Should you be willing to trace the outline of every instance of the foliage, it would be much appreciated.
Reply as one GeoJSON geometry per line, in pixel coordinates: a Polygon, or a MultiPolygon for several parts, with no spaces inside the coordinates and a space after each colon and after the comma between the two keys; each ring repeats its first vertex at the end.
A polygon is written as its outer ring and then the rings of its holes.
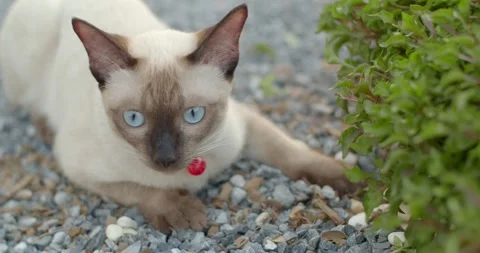
{"type": "Polygon", "coordinates": [[[383,190],[377,188],[384,184],[388,189],[385,196],[391,206],[390,212],[375,221],[375,225],[390,229],[398,227],[400,223],[397,212],[401,202],[408,205],[411,215],[406,233],[407,241],[419,252],[480,252],[480,184],[480,0],[339,0],[323,9],[317,32],[325,32],[330,35],[326,48],[326,56],[329,62],[342,65],[338,75],[339,80],[335,86],[338,103],[348,112],[345,121],[350,127],[341,134],[342,148],[364,154],[380,151],[385,154],[375,161],[380,171],[379,179],[367,174],[357,168],[349,172],[351,178],[358,180],[368,178],[369,186],[363,201],[368,215],[382,200],[383,190]],[[340,57],[341,49],[345,49],[348,56],[340,57]]]}

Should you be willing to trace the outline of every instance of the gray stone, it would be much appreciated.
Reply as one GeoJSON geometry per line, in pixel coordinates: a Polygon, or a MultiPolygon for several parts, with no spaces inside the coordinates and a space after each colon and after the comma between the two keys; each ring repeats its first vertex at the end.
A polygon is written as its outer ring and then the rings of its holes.
{"type": "Polygon", "coordinates": [[[61,206],[67,203],[70,199],[70,195],[65,192],[61,191],[60,191],[55,194],[54,199],[55,204],[58,204],[56,205],[61,206]]]}
{"type": "Polygon", "coordinates": [[[223,211],[221,211],[216,218],[215,222],[218,224],[224,224],[228,223],[229,220],[227,212],[223,211]]]}
{"type": "Polygon", "coordinates": [[[308,232],[311,227],[311,225],[307,224],[303,224],[297,228],[295,232],[296,232],[299,237],[303,237],[308,232]]]}
{"type": "Polygon", "coordinates": [[[169,244],[165,242],[166,243],[161,243],[157,245],[156,249],[157,250],[153,252],[167,252],[171,250],[172,248],[173,247],[169,244]]]}
{"type": "Polygon", "coordinates": [[[102,227],[98,227],[88,234],[96,234],[93,236],[89,236],[90,238],[86,246],[87,249],[95,250],[101,247],[106,239],[106,235],[105,231],[102,227]]]}
{"type": "Polygon", "coordinates": [[[241,175],[235,175],[230,178],[230,182],[235,186],[238,187],[243,188],[246,182],[244,177],[241,175]]]}
{"type": "Polygon", "coordinates": [[[339,246],[328,240],[326,240],[322,239],[320,242],[320,247],[325,250],[330,251],[335,251],[339,249],[339,246]]]}
{"type": "Polygon", "coordinates": [[[359,156],[358,159],[358,163],[360,168],[364,171],[369,173],[373,173],[376,172],[377,169],[375,165],[374,164],[373,160],[367,156],[359,156]]]}
{"type": "Polygon", "coordinates": [[[283,242],[284,243],[279,243],[277,248],[277,252],[280,253],[285,253],[287,249],[288,245],[287,243],[283,242]]]}
{"type": "Polygon", "coordinates": [[[48,235],[46,236],[45,236],[38,238],[34,241],[34,244],[39,246],[44,247],[48,245],[52,240],[53,237],[49,235],[48,235]]]}
{"type": "Polygon", "coordinates": [[[286,240],[284,241],[288,241],[290,240],[298,237],[296,233],[294,232],[288,231],[290,232],[286,232],[283,236],[283,238],[286,240]]]}
{"type": "Polygon", "coordinates": [[[231,199],[232,205],[237,206],[247,197],[247,192],[243,189],[238,187],[234,187],[231,193],[231,199]]]}
{"type": "Polygon", "coordinates": [[[357,245],[355,245],[348,249],[345,253],[361,253],[368,252],[369,246],[368,242],[364,242],[364,243],[357,245]]]}
{"type": "Polygon", "coordinates": [[[14,248],[13,248],[16,253],[22,253],[26,251],[28,246],[25,242],[23,242],[23,241],[19,243],[14,246],[14,248]]]}
{"type": "Polygon", "coordinates": [[[52,243],[55,244],[62,245],[65,239],[66,235],[66,233],[62,231],[55,233],[54,237],[53,235],[52,243]]]}
{"type": "Polygon", "coordinates": [[[387,240],[386,242],[377,243],[373,243],[372,245],[374,249],[386,249],[390,248],[391,245],[390,244],[387,240]]]}
{"type": "Polygon", "coordinates": [[[290,247],[289,253],[304,253],[306,252],[309,245],[303,240],[299,241],[290,247]]]}
{"type": "Polygon", "coordinates": [[[286,207],[290,207],[295,201],[295,197],[287,186],[283,184],[278,184],[280,185],[275,186],[273,194],[273,198],[281,203],[286,207]]]}
{"type": "Polygon", "coordinates": [[[265,252],[261,244],[257,243],[248,242],[243,248],[242,252],[249,253],[258,253],[265,252]]]}
{"type": "Polygon", "coordinates": [[[79,216],[80,214],[81,209],[80,206],[74,206],[69,209],[70,216],[75,217],[79,216]]]}
{"type": "Polygon", "coordinates": [[[94,212],[94,216],[99,217],[105,217],[111,215],[111,210],[107,209],[95,209],[94,212]]]}
{"type": "Polygon", "coordinates": [[[23,217],[19,219],[18,224],[19,226],[24,227],[30,227],[34,225],[37,221],[38,220],[34,217],[23,217]]]}
{"type": "Polygon", "coordinates": [[[342,229],[346,236],[348,237],[353,234],[357,232],[356,228],[348,224],[344,225],[343,229],[342,229]]]}
{"type": "Polygon", "coordinates": [[[306,181],[300,180],[298,180],[294,182],[291,187],[293,191],[299,192],[307,194],[311,194],[312,190],[311,189],[305,182],[306,181]]]}
{"type": "Polygon", "coordinates": [[[336,197],[335,191],[334,190],[331,186],[327,185],[326,185],[322,187],[321,191],[324,197],[328,199],[332,199],[336,197]]]}
{"type": "Polygon", "coordinates": [[[168,242],[171,246],[175,248],[180,246],[182,242],[177,238],[173,238],[175,237],[171,238],[170,238],[168,242]]]}

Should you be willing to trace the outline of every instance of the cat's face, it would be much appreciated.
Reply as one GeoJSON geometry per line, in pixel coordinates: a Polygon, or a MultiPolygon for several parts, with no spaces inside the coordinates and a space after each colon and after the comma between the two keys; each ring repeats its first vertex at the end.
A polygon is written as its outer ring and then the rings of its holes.
{"type": "Polygon", "coordinates": [[[229,98],[232,88],[231,82],[239,57],[238,44],[240,35],[247,17],[247,9],[244,4],[230,11],[220,22],[213,26],[196,33],[185,33],[173,30],[157,31],[129,38],[107,33],[82,20],[73,19],[73,27],[83,44],[89,57],[91,72],[99,84],[105,108],[113,129],[116,133],[133,147],[145,163],[154,169],[166,172],[184,169],[196,156],[200,156],[215,146],[221,145],[218,135],[225,118],[229,98]]]}

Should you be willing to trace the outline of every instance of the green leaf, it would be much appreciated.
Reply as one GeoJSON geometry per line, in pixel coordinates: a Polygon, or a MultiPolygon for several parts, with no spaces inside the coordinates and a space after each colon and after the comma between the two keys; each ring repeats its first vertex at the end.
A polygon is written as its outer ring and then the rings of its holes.
{"type": "Polygon", "coordinates": [[[351,127],[343,131],[339,139],[342,149],[343,154],[347,154],[350,146],[353,141],[360,135],[359,131],[355,128],[353,127],[351,127]]]}
{"type": "Polygon", "coordinates": [[[362,181],[372,176],[370,174],[363,171],[357,166],[356,166],[350,169],[345,169],[345,172],[348,178],[351,182],[357,183],[362,181]]]}
{"type": "Polygon", "coordinates": [[[379,142],[379,138],[369,137],[365,135],[360,135],[355,141],[355,142],[350,145],[350,148],[354,150],[357,154],[365,155],[371,152],[372,148],[379,142]]]}
{"type": "Polygon", "coordinates": [[[387,40],[380,43],[379,44],[380,47],[388,48],[389,47],[403,47],[407,45],[408,43],[408,38],[402,34],[398,32],[396,33],[395,33],[387,39],[387,40]]]}
{"type": "Polygon", "coordinates": [[[273,96],[276,92],[275,90],[274,83],[276,79],[275,75],[272,73],[271,73],[266,76],[260,81],[259,86],[263,92],[263,93],[265,97],[269,97],[273,96]]]}
{"type": "Polygon", "coordinates": [[[394,20],[394,14],[390,12],[384,11],[386,10],[381,10],[381,11],[375,14],[370,14],[369,16],[373,17],[377,17],[381,18],[382,21],[386,24],[393,24],[394,20]]]}
{"type": "Polygon", "coordinates": [[[275,59],[275,50],[269,45],[265,43],[257,43],[254,47],[254,49],[257,53],[264,54],[268,56],[272,59],[275,59]]]}

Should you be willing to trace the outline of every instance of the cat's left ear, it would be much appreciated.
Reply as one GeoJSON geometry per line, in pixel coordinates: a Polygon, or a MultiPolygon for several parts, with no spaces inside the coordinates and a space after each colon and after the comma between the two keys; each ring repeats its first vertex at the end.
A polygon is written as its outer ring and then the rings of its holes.
{"type": "Polygon", "coordinates": [[[137,61],[137,60],[130,55],[127,50],[127,39],[122,36],[105,32],[84,20],[77,18],[73,18],[72,23],[73,29],[83,44],[88,55],[90,70],[93,76],[98,82],[100,90],[104,88],[106,82],[113,71],[124,69],[130,69],[134,67],[137,61]]]}
{"type": "Polygon", "coordinates": [[[219,67],[224,74],[226,79],[231,80],[239,60],[239,39],[248,15],[248,9],[245,3],[233,9],[219,22],[213,26],[196,33],[199,42],[199,46],[194,52],[187,56],[188,60],[193,63],[214,65],[214,66],[219,67]]]}

